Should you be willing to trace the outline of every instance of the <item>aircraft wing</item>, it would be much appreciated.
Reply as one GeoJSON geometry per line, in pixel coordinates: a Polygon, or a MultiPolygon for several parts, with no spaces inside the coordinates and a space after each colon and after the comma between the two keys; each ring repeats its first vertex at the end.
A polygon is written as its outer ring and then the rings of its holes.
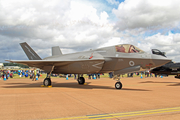
{"type": "Polygon", "coordinates": [[[71,60],[67,61],[69,60],[64,61],[56,60],[5,60],[13,63],[18,63],[26,65],[30,67],[44,68],[42,67],[46,66],[63,66],[77,62],[85,62],[89,61],[93,62],[98,61],[103,61],[101,62],[105,61],[101,59],[94,59],[88,60],[89,59],[85,60],[73,60],[73,61],[71,60]]]}
{"type": "Polygon", "coordinates": [[[50,60],[5,60],[13,63],[18,63],[26,65],[32,67],[37,67],[41,68],[41,66],[50,66],[58,64],[61,65],[65,65],[73,62],[71,61],[72,62],[64,61],[50,60]]]}

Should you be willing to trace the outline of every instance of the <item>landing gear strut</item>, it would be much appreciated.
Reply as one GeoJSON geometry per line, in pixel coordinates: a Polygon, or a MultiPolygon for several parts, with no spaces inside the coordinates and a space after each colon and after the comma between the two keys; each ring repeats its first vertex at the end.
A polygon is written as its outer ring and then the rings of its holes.
{"type": "Polygon", "coordinates": [[[51,84],[51,80],[50,76],[53,70],[54,70],[54,66],[53,65],[51,70],[47,75],[47,76],[44,80],[43,82],[44,86],[50,86],[51,84]]]}
{"type": "Polygon", "coordinates": [[[82,74],[80,78],[80,75],[78,75],[78,80],[77,78],[78,84],[83,85],[85,82],[85,80],[82,74]]]}
{"type": "Polygon", "coordinates": [[[121,89],[122,87],[122,83],[120,81],[120,75],[115,75],[114,79],[117,79],[117,82],[115,84],[115,88],[117,89],[121,89]]]}

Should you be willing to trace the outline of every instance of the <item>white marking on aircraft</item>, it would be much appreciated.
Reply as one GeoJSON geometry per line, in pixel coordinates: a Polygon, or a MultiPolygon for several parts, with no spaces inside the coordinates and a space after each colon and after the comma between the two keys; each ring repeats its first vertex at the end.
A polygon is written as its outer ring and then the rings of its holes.
{"type": "Polygon", "coordinates": [[[122,59],[118,59],[119,63],[121,61],[125,61],[122,59]]]}
{"type": "Polygon", "coordinates": [[[135,64],[134,61],[129,61],[129,65],[132,66],[136,65],[135,64]]]}
{"type": "MultiPolygon", "coordinates": [[[[32,54],[34,58],[35,57],[36,59],[36,57],[29,48],[25,45],[25,46],[27,49],[31,54],[31,56],[32,54]]],[[[32,59],[32,56],[31,57],[32,59]]]]}
{"type": "Polygon", "coordinates": [[[105,62],[101,62],[93,65],[92,66],[97,68],[100,69],[103,67],[96,66],[102,64],[105,62]]]}

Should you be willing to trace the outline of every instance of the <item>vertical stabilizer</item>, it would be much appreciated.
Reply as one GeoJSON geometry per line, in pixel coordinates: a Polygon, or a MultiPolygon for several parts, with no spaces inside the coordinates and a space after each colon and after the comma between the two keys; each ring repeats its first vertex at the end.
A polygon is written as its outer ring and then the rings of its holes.
{"type": "Polygon", "coordinates": [[[34,50],[25,42],[24,43],[20,43],[21,46],[24,51],[29,59],[30,60],[42,60],[34,50]]]}
{"type": "Polygon", "coordinates": [[[56,47],[52,47],[52,56],[62,55],[62,53],[59,46],[54,46],[56,47]]]}

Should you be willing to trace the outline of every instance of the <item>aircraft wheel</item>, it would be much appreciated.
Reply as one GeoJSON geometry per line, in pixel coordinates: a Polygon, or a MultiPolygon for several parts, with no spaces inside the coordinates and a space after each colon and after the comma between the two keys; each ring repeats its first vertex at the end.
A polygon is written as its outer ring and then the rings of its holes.
{"type": "Polygon", "coordinates": [[[180,79],[180,76],[176,76],[174,77],[180,79]]]}
{"type": "Polygon", "coordinates": [[[84,77],[80,77],[79,79],[78,77],[78,82],[81,86],[82,85],[86,82],[85,81],[84,77]]]}
{"type": "Polygon", "coordinates": [[[51,79],[49,78],[45,78],[43,83],[45,87],[46,86],[50,86],[51,84],[51,79]]]}
{"type": "Polygon", "coordinates": [[[120,82],[116,82],[115,87],[117,89],[121,89],[122,87],[122,83],[120,82]]]}

